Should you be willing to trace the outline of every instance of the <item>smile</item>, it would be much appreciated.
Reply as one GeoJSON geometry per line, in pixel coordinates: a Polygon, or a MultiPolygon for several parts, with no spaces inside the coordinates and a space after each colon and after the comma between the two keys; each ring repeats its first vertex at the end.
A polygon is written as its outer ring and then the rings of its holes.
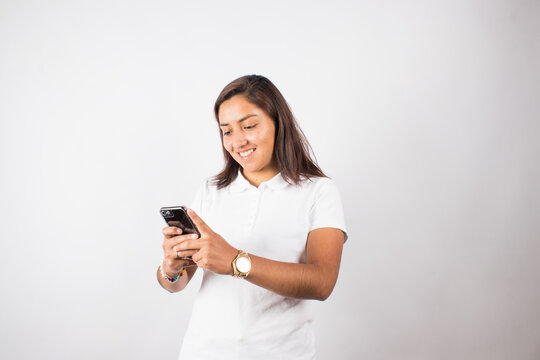
{"type": "Polygon", "coordinates": [[[249,150],[244,152],[240,152],[238,153],[243,160],[246,160],[255,150],[256,149],[251,149],[249,150]]]}

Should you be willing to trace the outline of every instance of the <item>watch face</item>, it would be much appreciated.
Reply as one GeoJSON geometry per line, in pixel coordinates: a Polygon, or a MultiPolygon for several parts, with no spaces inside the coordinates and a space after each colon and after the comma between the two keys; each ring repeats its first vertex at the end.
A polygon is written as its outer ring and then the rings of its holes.
{"type": "Polygon", "coordinates": [[[249,259],[245,257],[239,257],[236,262],[236,266],[239,271],[243,273],[246,273],[250,271],[251,267],[251,263],[249,259]]]}

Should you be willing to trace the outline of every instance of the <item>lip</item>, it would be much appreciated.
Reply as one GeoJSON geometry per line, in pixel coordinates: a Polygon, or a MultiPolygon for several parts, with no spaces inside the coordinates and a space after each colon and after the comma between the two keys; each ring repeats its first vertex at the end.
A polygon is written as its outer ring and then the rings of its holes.
{"type": "Polygon", "coordinates": [[[245,150],[238,152],[237,151],[238,157],[239,155],[242,160],[246,160],[250,158],[256,150],[256,148],[253,148],[245,150]],[[252,150],[254,151],[250,153],[250,154],[245,157],[239,154],[242,152],[248,151],[251,150],[252,150]]]}

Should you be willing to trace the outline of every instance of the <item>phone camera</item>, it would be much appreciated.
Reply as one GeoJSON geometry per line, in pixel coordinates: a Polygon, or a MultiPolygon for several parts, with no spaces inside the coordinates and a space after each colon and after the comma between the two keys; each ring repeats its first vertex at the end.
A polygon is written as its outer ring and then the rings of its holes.
{"type": "Polygon", "coordinates": [[[173,217],[173,213],[169,210],[162,210],[161,212],[163,216],[169,218],[169,217],[173,217]]]}

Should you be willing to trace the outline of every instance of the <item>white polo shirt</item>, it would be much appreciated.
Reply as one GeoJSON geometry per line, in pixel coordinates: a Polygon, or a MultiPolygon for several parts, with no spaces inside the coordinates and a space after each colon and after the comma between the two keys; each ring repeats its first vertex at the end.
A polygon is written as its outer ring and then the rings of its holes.
{"type": "MultiPolygon", "coordinates": [[[[314,336],[312,326],[312,315],[308,308],[308,300],[284,297],[244,280],[225,275],[220,275],[204,270],[203,279],[193,307],[191,319],[183,343],[179,360],[206,360],[313,359],[315,355],[314,336]]],[[[250,184],[239,171],[237,179],[227,187],[219,190],[207,180],[197,192],[192,207],[210,227],[233,246],[255,255],[279,261],[298,263],[304,263],[306,258],[306,242],[309,231],[317,228],[330,227],[341,229],[347,238],[340,193],[330,178],[314,178],[304,181],[298,186],[288,184],[280,174],[256,187],[250,184]]]]}

